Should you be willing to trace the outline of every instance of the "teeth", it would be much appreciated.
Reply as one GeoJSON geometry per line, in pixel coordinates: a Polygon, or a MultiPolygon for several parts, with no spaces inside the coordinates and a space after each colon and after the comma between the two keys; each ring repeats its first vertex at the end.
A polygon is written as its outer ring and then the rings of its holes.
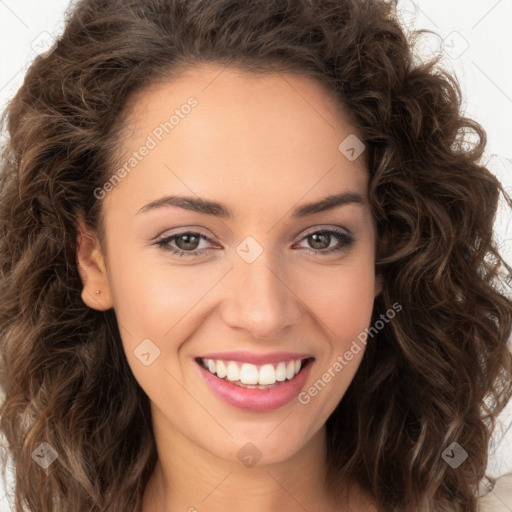
{"type": "Polygon", "coordinates": [[[225,365],[223,361],[218,361],[216,362],[212,360],[208,360],[209,362],[208,364],[210,372],[215,374],[215,368],[216,370],[217,376],[220,378],[225,378],[227,374],[226,366],[225,365]],[[211,361],[213,367],[213,371],[210,367],[210,361],[211,361]]]}
{"type": "Polygon", "coordinates": [[[235,362],[231,361],[230,361],[227,366],[227,374],[226,376],[227,380],[232,381],[232,382],[240,380],[240,370],[238,366],[235,362]]]}
{"type": "Polygon", "coordinates": [[[295,375],[295,363],[294,361],[290,361],[288,364],[286,373],[286,377],[288,380],[292,379],[295,375]]]}
{"type": "Polygon", "coordinates": [[[275,384],[276,380],[276,372],[274,368],[271,364],[266,364],[261,367],[259,374],[258,381],[260,385],[268,385],[275,384]]]}
{"type": "Polygon", "coordinates": [[[236,384],[241,387],[247,388],[250,389],[270,389],[276,386],[276,384],[270,385],[251,385],[243,384],[239,382],[238,382],[234,384],[236,384]]]}
{"type": "Polygon", "coordinates": [[[224,378],[231,382],[236,382],[244,385],[249,388],[263,386],[272,386],[277,382],[281,382],[293,379],[301,369],[302,364],[302,360],[293,360],[286,362],[281,362],[276,365],[270,364],[265,364],[259,367],[249,363],[239,363],[232,361],[227,361],[208,359],[202,359],[203,366],[208,369],[210,373],[215,374],[220,378],[224,378]]]}
{"type": "Polygon", "coordinates": [[[241,368],[240,372],[240,376],[239,380],[244,384],[258,384],[258,371],[257,367],[251,364],[244,363],[241,368]]]}
{"type": "Polygon", "coordinates": [[[276,380],[279,381],[284,381],[286,378],[286,365],[282,362],[278,364],[276,370],[276,380]]]}

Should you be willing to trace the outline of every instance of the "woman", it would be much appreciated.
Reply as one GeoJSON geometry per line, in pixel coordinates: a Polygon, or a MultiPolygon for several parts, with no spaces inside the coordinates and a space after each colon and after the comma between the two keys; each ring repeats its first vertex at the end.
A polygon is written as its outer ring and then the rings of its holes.
{"type": "Polygon", "coordinates": [[[365,0],[272,1],[82,0],[71,10],[64,34],[45,59],[36,60],[6,112],[10,140],[4,152],[1,180],[1,341],[5,398],[0,419],[16,469],[16,511],[110,511],[251,510],[280,511],[476,511],[494,419],[511,397],[512,357],[505,344],[511,333],[511,301],[498,286],[512,272],[496,248],[491,230],[502,184],[480,163],[486,136],[480,125],[460,115],[460,91],[455,80],[432,63],[415,63],[391,3],[365,0]],[[469,131],[478,139],[472,146],[463,140],[469,131]]]}

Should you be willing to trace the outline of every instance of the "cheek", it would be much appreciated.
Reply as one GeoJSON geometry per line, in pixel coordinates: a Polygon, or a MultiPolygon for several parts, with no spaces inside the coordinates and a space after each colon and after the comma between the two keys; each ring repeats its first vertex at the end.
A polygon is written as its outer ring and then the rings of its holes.
{"type": "Polygon", "coordinates": [[[320,319],[325,327],[326,334],[329,338],[338,340],[337,343],[348,343],[370,324],[373,307],[375,279],[373,265],[361,263],[356,265],[349,265],[330,274],[318,274],[314,280],[314,286],[309,285],[309,292],[302,296],[308,297],[307,303],[316,317],[320,319]]]}
{"type": "Polygon", "coordinates": [[[112,261],[116,262],[110,274],[111,285],[113,292],[115,313],[120,328],[122,341],[128,362],[135,377],[143,389],[147,392],[155,387],[161,379],[168,380],[170,376],[164,372],[169,371],[178,379],[182,378],[182,369],[176,356],[182,344],[198,326],[197,315],[203,314],[209,307],[210,292],[229,268],[191,266],[171,267],[160,264],[143,264],[144,259],[120,254],[112,254],[112,261]],[[147,367],[140,355],[149,353],[151,362],[147,367]]]}
{"type": "Polygon", "coordinates": [[[123,347],[129,365],[136,380],[152,400],[158,403],[165,403],[172,388],[176,402],[181,395],[178,388],[173,387],[175,382],[173,378],[182,379],[180,367],[176,363],[176,354],[183,339],[187,338],[187,314],[194,314],[194,305],[198,304],[211,286],[212,276],[206,276],[202,279],[190,279],[193,270],[187,273],[184,268],[172,270],[155,265],[143,265],[140,258],[129,259],[120,257],[111,277],[113,289],[115,314],[120,328],[123,347]]]}
{"type": "Polygon", "coordinates": [[[120,255],[111,274],[111,281],[114,297],[114,307],[119,320],[126,323],[126,330],[148,336],[152,333],[161,338],[195,306],[201,301],[222,275],[222,270],[217,270],[211,267],[206,270],[201,270],[199,266],[177,266],[173,268],[164,264],[143,264],[140,258],[128,258],[120,255]]]}

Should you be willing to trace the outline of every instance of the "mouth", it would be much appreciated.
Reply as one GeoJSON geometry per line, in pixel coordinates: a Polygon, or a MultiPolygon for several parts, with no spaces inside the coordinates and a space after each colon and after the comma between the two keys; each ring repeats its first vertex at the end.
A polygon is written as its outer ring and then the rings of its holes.
{"type": "Polygon", "coordinates": [[[229,360],[202,358],[196,358],[196,362],[213,375],[239,386],[249,389],[271,389],[279,385],[279,383],[292,380],[303,370],[306,365],[311,363],[314,358],[310,357],[302,359],[292,359],[283,361],[276,363],[268,363],[261,365],[229,360]]]}
{"type": "Polygon", "coordinates": [[[216,396],[229,405],[242,409],[254,411],[265,411],[280,407],[288,403],[296,397],[304,385],[315,358],[298,355],[283,360],[261,364],[248,363],[243,360],[221,359],[210,357],[197,357],[195,360],[204,379],[216,396]]]}

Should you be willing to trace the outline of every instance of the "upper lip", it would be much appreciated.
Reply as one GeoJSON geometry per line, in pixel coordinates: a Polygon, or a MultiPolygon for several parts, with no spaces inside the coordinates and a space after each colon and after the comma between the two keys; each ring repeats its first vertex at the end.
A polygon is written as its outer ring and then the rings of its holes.
{"type": "Polygon", "coordinates": [[[276,363],[284,361],[307,359],[313,357],[312,354],[288,352],[275,352],[263,354],[245,351],[231,351],[229,352],[220,352],[205,354],[199,357],[206,359],[210,359],[228,361],[233,361],[244,362],[258,365],[276,363]]]}

